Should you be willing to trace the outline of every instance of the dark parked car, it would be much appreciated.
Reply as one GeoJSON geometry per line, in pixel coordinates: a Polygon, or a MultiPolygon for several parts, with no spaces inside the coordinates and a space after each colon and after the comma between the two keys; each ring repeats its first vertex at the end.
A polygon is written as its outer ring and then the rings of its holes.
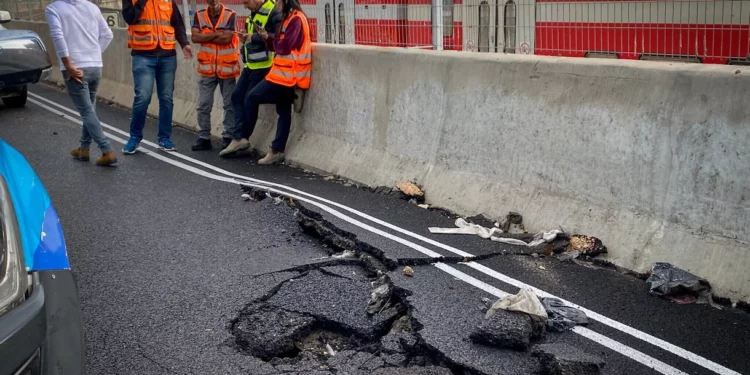
{"type": "Polygon", "coordinates": [[[0,375],[85,375],[85,356],[79,296],[76,282],[71,271],[65,239],[57,213],[42,182],[23,156],[0,138],[0,375]]]}
{"type": "Polygon", "coordinates": [[[11,15],[6,11],[0,11],[0,97],[5,105],[9,107],[18,108],[25,106],[27,99],[27,85],[36,83],[47,78],[51,72],[51,62],[48,52],[39,36],[35,32],[24,30],[7,30],[1,25],[11,21],[11,15]]]}

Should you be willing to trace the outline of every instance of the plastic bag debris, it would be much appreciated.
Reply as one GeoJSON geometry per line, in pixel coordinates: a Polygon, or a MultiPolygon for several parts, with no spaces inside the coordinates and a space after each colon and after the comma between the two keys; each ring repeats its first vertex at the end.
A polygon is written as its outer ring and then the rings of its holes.
{"type": "Polygon", "coordinates": [[[356,253],[353,251],[349,250],[345,250],[345,251],[339,254],[335,254],[330,257],[333,258],[340,259],[349,258],[354,258],[356,257],[356,253]]]}
{"type": "Polygon", "coordinates": [[[418,199],[424,197],[424,193],[420,187],[411,181],[407,181],[397,184],[396,186],[399,190],[409,197],[413,197],[418,199]]]}
{"type": "Polygon", "coordinates": [[[708,281],[672,265],[668,263],[655,263],[652,267],[651,274],[647,280],[650,293],[670,299],[681,304],[687,304],[696,302],[703,303],[712,303],[710,294],[711,287],[708,281]]]}
{"type": "Polygon", "coordinates": [[[574,327],[577,325],[588,325],[589,321],[587,316],[581,310],[568,306],[562,301],[556,298],[543,298],[541,301],[548,315],[547,327],[549,331],[561,332],[574,327]]]}
{"type": "Polygon", "coordinates": [[[492,241],[515,245],[533,247],[546,243],[553,241],[558,235],[563,232],[560,230],[550,230],[552,231],[541,232],[536,234],[531,242],[527,243],[521,240],[511,238],[499,237],[492,237],[491,239],[492,241]]]}
{"type": "Polygon", "coordinates": [[[503,232],[498,228],[486,228],[479,225],[467,222],[464,218],[458,218],[455,222],[456,228],[445,228],[431,227],[427,229],[432,233],[437,234],[463,234],[476,235],[485,239],[489,238],[494,234],[503,232]]]}
{"type": "Polygon", "coordinates": [[[548,317],[546,310],[537,296],[529,289],[522,289],[515,295],[510,295],[500,299],[494,303],[490,309],[486,313],[486,317],[488,318],[495,314],[499,310],[515,311],[525,313],[531,316],[533,320],[542,321],[547,321],[548,317]]]}
{"type": "Polygon", "coordinates": [[[410,266],[406,266],[403,271],[406,276],[412,277],[414,273],[414,271],[410,266]]]}

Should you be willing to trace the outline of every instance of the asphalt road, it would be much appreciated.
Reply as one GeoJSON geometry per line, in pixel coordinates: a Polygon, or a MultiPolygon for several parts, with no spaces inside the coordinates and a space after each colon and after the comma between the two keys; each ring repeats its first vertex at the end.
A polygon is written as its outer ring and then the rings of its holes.
{"type": "MultiPolygon", "coordinates": [[[[58,106],[73,107],[66,93],[39,86],[31,90],[52,103],[37,97],[24,109],[13,110],[0,106],[0,136],[26,156],[44,182],[60,216],[80,290],[86,333],[88,369],[91,374],[274,374],[269,364],[240,353],[232,346],[227,324],[246,304],[269,290],[278,280],[252,276],[288,268],[326,255],[328,250],[316,239],[301,232],[290,208],[270,201],[246,202],[240,199],[241,190],[225,173],[234,173],[279,185],[275,189],[303,199],[301,203],[338,228],[351,233],[393,260],[428,259],[435,256],[487,255],[511,247],[473,237],[430,235],[427,226],[452,226],[454,218],[441,212],[424,210],[399,199],[332,182],[304,171],[283,166],[261,167],[251,158],[222,160],[213,153],[195,153],[188,150],[196,135],[176,128],[173,138],[180,152],[194,160],[152,150],[132,156],[119,155],[120,163],[116,168],[103,168],[70,159],[69,152],[77,143],[81,127],[72,120],[78,117],[58,106]],[[369,215],[383,221],[378,223],[359,214],[369,215]]],[[[415,265],[415,277],[406,277],[398,270],[390,273],[396,285],[410,290],[414,317],[423,324],[422,337],[451,361],[473,363],[486,373],[524,373],[525,359],[513,362],[468,342],[466,336],[481,316],[478,306],[482,297],[498,298],[493,289],[515,294],[522,282],[601,314],[585,331],[547,337],[549,342],[563,342],[606,358],[605,374],[750,374],[750,314],[732,309],[717,310],[705,305],[680,305],[649,295],[644,281],[606,269],[594,269],[550,259],[519,256],[496,256],[473,264],[415,265]]],[[[98,112],[102,122],[127,132],[129,112],[100,102],[98,112]]],[[[154,141],[156,125],[149,120],[145,139],[154,141]]]]}

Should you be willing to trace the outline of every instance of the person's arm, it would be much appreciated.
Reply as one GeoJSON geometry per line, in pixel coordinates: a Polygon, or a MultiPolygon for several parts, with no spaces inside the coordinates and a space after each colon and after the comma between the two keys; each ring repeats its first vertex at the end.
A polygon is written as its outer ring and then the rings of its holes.
{"type": "Polygon", "coordinates": [[[290,21],[284,34],[284,38],[277,38],[272,35],[268,35],[266,42],[269,44],[269,49],[273,50],[278,55],[285,55],[290,54],[292,50],[300,48],[303,42],[304,36],[300,17],[295,17],[290,21]]]}
{"type": "Polygon", "coordinates": [[[64,37],[61,21],[56,11],[51,6],[45,7],[45,16],[50,30],[50,34],[58,57],[62,59],[69,55],[68,47],[64,37]]]}
{"type": "Polygon", "coordinates": [[[103,53],[107,49],[113,39],[113,34],[103,16],[100,12],[99,20],[98,25],[99,31],[99,35],[98,42],[100,46],[100,49],[103,53]]]}
{"type": "Polygon", "coordinates": [[[131,0],[122,0],[122,14],[123,18],[128,25],[132,25],[136,23],[140,18],[146,4],[146,0],[138,0],[136,4],[134,5],[131,0]]]}
{"type": "Polygon", "coordinates": [[[212,43],[223,45],[231,44],[233,40],[234,36],[234,32],[236,20],[235,14],[233,12],[230,17],[226,27],[221,30],[216,32],[216,36],[212,43]]]}
{"type": "Polygon", "coordinates": [[[179,9],[179,5],[173,0],[172,3],[172,15],[170,21],[171,25],[175,31],[175,37],[180,46],[184,49],[190,46],[187,36],[184,21],[179,9]]]}
{"type": "Polygon", "coordinates": [[[200,28],[200,24],[198,18],[198,13],[194,14],[193,24],[191,30],[191,41],[194,43],[208,43],[213,41],[217,33],[203,34],[202,33],[200,28]]]}
{"type": "MultiPolygon", "coordinates": [[[[282,22],[282,14],[277,9],[273,9],[271,13],[265,26],[265,30],[271,37],[275,34],[279,28],[282,22]]],[[[258,33],[254,33],[252,37],[252,44],[265,44],[263,37],[258,33]]]]}

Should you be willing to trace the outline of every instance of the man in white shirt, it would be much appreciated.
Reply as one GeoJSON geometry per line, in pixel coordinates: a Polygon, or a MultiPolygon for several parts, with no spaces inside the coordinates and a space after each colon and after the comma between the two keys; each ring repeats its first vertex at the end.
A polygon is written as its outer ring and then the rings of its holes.
{"type": "Polygon", "coordinates": [[[102,156],[96,159],[96,165],[110,166],[118,162],[110,141],[103,133],[102,127],[95,110],[97,88],[102,76],[102,53],[109,45],[113,38],[113,35],[97,6],[86,0],[56,0],[45,8],[45,14],[57,55],[60,60],[60,68],[65,79],[67,89],[83,120],[83,128],[79,147],[72,150],[71,155],[76,159],[87,162],[90,158],[89,149],[92,139],[102,151],[102,156]]]}

